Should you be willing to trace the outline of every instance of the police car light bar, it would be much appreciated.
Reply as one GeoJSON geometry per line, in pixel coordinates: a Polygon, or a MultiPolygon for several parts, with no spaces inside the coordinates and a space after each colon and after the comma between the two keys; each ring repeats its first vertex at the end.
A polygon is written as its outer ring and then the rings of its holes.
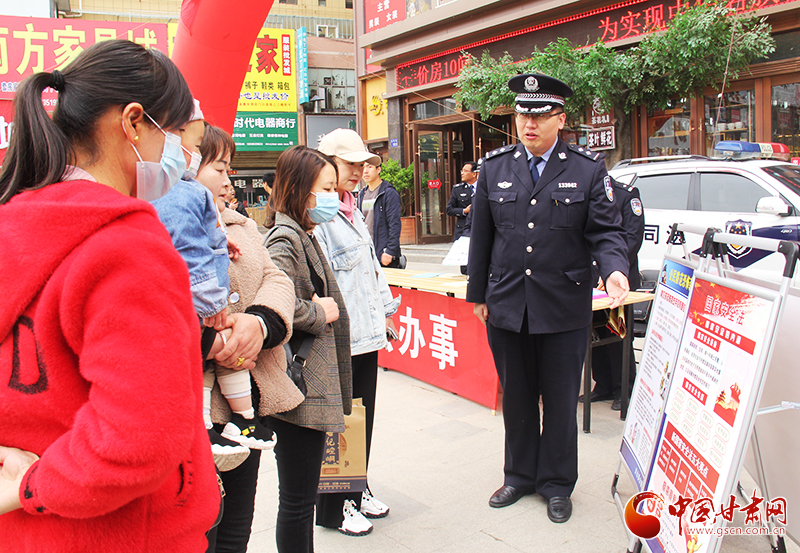
{"type": "Polygon", "coordinates": [[[714,151],[723,157],[737,159],[749,159],[754,158],[771,159],[773,158],[788,161],[790,154],[790,150],[786,145],[779,143],[754,143],[743,141],[721,141],[714,146],[714,151]]]}

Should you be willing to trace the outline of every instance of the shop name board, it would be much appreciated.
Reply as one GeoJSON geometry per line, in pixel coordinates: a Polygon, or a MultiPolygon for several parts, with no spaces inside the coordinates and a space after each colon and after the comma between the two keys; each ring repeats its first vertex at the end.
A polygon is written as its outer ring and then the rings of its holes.
{"type": "Polygon", "coordinates": [[[615,148],[615,129],[613,125],[612,126],[587,129],[587,146],[593,150],[606,150],[615,148]]]}
{"type": "Polygon", "coordinates": [[[402,20],[406,19],[407,11],[406,0],[364,0],[365,29],[365,33],[373,31],[402,20]]]}
{"type": "MultiPolygon", "coordinates": [[[[515,33],[511,36],[505,35],[471,44],[398,66],[396,70],[397,89],[402,90],[439,82],[459,75],[467,60],[463,51],[479,58],[486,49],[495,57],[507,52],[519,51],[519,56],[524,57],[536,47],[543,48],[559,37],[566,37],[578,44],[590,44],[601,41],[605,43],[631,39],[664,29],[669,21],[695,3],[688,0],[632,0],[533,26],[515,33]]],[[[738,14],[797,1],[793,0],[728,0],[726,5],[738,14]]]]}
{"type": "MultiPolygon", "coordinates": [[[[149,23],[136,23],[47,18],[1,16],[0,21],[0,99],[12,99],[19,84],[23,79],[33,74],[45,71],[62,70],[85,49],[98,42],[117,39],[126,39],[142,45],[147,48],[154,48],[167,53],[167,24],[149,23]]],[[[57,94],[54,90],[47,88],[42,96],[45,107],[54,107],[57,94]]]]}
{"type": "Polygon", "coordinates": [[[295,31],[280,29],[262,29],[256,39],[249,67],[240,92],[237,112],[296,112],[298,103],[297,90],[295,31]]]}
{"type": "Polygon", "coordinates": [[[234,130],[232,135],[237,151],[282,151],[298,144],[297,114],[278,112],[273,113],[239,112],[234,122],[234,130]]]}

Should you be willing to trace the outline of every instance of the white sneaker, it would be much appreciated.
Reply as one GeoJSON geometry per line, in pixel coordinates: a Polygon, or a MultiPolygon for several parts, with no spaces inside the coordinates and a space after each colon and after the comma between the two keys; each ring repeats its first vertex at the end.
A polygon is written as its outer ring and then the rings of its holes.
{"type": "Polygon", "coordinates": [[[361,514],[368,518],[376,519],[377,518],[382,518],[388,515],[390,509],[387,505],[373,497],[369,489],[366,489],[362,494],[360,509],[361,514]]]}
{"type": "Polygon", "coordinates": [[[351,500],[344,500],[343,512],[344,519],[341,527],[338,529],[340,533],[351,536],[363,536],[368,534],[372,531],[373,527],[372,523],[363,516],[357,509],[355,503],[351,500]]]}

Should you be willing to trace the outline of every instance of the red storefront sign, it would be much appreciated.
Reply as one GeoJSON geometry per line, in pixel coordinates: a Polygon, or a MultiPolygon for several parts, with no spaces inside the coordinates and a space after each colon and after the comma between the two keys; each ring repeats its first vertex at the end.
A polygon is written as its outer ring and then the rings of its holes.
{"type": "Polygon", "coordinates": [[[457,394],[493,409],[497,408],[498,388],[498,378],[487,339],[486,330],[473,313],[473,305],[463,300],[435,293],[402,288],[391,287],[394,296],[402,295],[402,304],[393,318],[400,338],[390,344],[392,351],[383,350],[379,351],[379,366],[398,371],[457,394]]]}
{"type": "MultiPolygon", "coordinates": [[[[540,24],[531,27],[436,54],[398,66],[396,70],[397,89],[401,90],[438,82],[458,75],[465,62],[462,52],[467,52],[479,58],[486,49],[496,58],[507,52],[517,59],[527,59],[536,46],[542,49],[559,37],[569,38],[575,44],[590,44],[600,41],[607,43],[634,38],[663,29],[669,21],[697,1],[681,0],[628,0],[605,7],[591,10],[579,14],[540,24]],[[456,67],[450,64],[456,59],[456,67]]],[[[791,3],[799,0],[728,0],[727,5],[738,13],[757,10],[777,5],[791,3]]]]}
{"type": "MultiPolygon", "coordinates": [[[[154,48],[167,53],[167,26],[162,23],[137,23],[45,18],[2,16],[0,20],[0,99],[13,99],[15,90],[24,78],[35,73],[63,69],[86,48],[97,42],[119,38],[134,41],[148,48],[154,48]]],[[[43,105],[51,110],[55,106],[56,92],[48,87],[43,94],[43,105]]]]}
{"type": "Polygon", "coordinates": [[[405,0],[364,0],[365,34],[402,20],[406,19],[406,4],[405,0]]]}

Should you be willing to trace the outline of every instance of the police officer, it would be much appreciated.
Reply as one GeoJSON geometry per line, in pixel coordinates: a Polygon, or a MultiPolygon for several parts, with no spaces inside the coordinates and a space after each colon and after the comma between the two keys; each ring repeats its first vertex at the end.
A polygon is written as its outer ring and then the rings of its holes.
{"type": "Polygon", "coordinates": [[[454,232],[454,241],[459,239],[463,235],[463,231],[466,219],[471,209],[472,198],[474,194],[474,188],[478,177],[477,166],[475,162],[469,161],[464,164],[461,170],[461,174],[462,182],[453,187],[450,198],[446,206],[446,214],[456,218],[456,224],[454,232]]]}
{"type": "MultiPolygon", "coordinates": [[[[625,230],[629,267],[628,277],[630,288],[636,291],[641,285],[641,277],[638,264],[638,253],[643,242],[644,230],[643,208],[638,189],[631,185],[625,185],[612,179],[617,201],[621,211],[622,223],[625,230]]],[[[592,375],[595,385],[591,393],[591,402],[613,399],[611,409],[618,412],[621,408],[621,394],[623,346],[621,341],[592,349],[592,375]]],[[[629,370],[629,393],[632,388],[636,373],[636,359],[631,354],[629,370]]],[[[597,329],[600,338],[610,337],[610,332],[605,326],[597,329]]],[[[595,283],[598,279],[599,273],[595,272],[595,283]]],[[[578,402],[583,401],[581,395],[578,402]]],[[[627,323],[632,326],[632,320],[627,323]]],[[[604,285],[601,280],[600,287],[604,285]]]]}
{"type": "Polygon", "coordinates": [[[505,445],[504,485],[493,494],[489,502],[494,508],[511,505],[523,496],[537,492],[547,500],[548,517],[554,522],[567,522],[572,512],[571,494],[577,479],[577,399],[591,322],[592,258],[596,259],[611,299],[609,307],[619,307],[628,294],[625,236],[613,188],[600,155],[564,142],[557,137],[565,122],[564,102],[573,92],[564,82],[544,75],[526,74],[511,78],[509,86],[517,95],[515,101],[517,133],[521,143],[491,151],[482,165],[474,196],[467,296],[477,317],[487,325],[487,335],[503,390],[505,445]],[[541,430],[538,398],[544,403],[541,430]]]}

